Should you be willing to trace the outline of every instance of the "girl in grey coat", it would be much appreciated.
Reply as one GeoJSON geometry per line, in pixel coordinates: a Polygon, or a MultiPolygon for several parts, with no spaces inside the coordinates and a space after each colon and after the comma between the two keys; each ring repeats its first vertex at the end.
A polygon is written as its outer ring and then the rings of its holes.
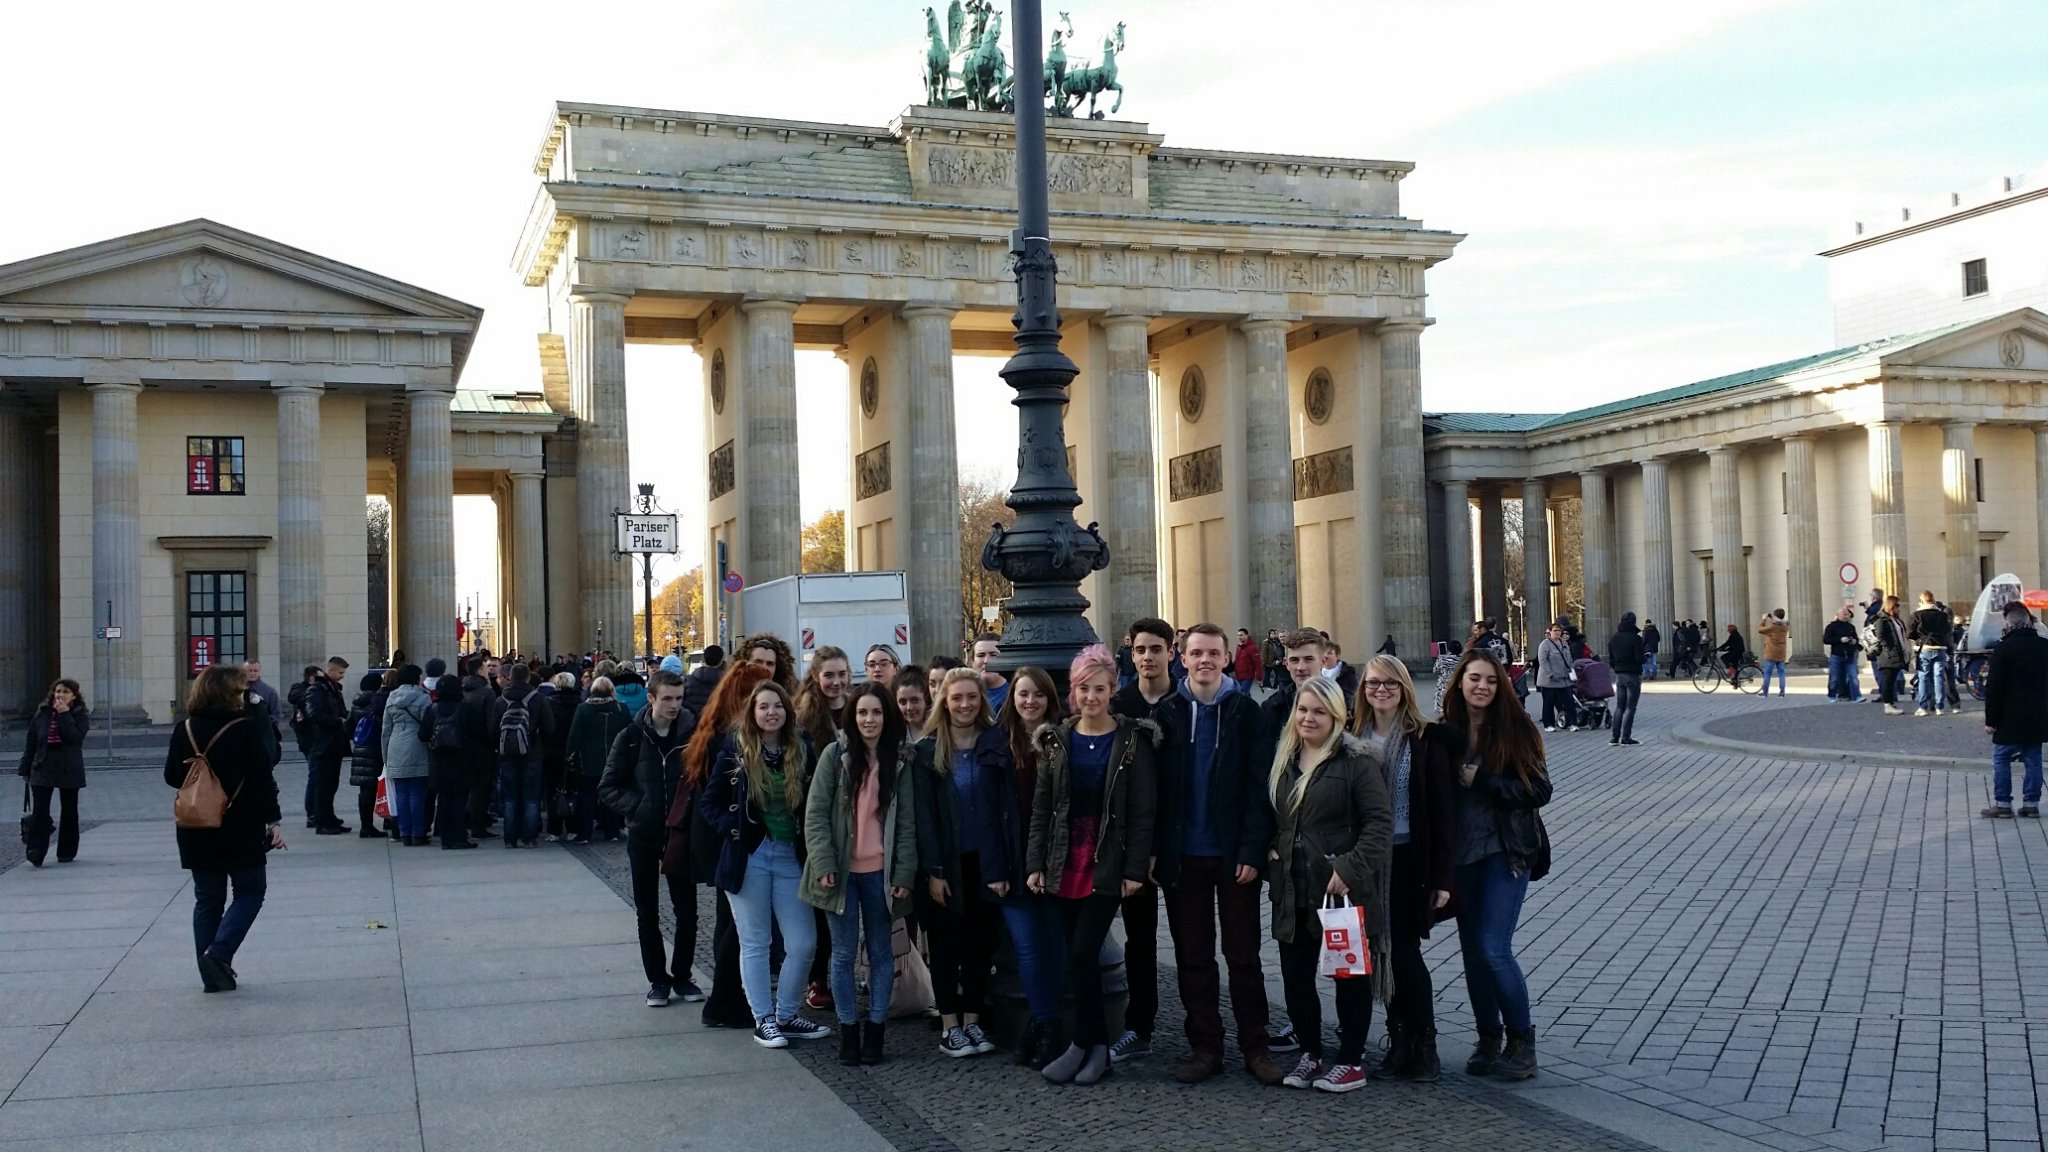
{"type": "Polygon", "coordinates": [[[384,777],[388,782],[391,805],[404,846],[424,846],[429,840],[426,813],[430,752],[428,744],[421,738],[421,729],[434,702],[420,686],[421,668],[408,664],[398,671],[398,686],[394,688],[385,703],[381,733],[384,777]]]}

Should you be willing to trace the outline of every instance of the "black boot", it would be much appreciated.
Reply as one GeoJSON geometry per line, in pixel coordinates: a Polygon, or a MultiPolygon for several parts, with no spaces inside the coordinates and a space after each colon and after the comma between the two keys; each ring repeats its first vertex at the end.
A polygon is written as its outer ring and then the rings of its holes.
{"type": "Polygon", "coordinates": [[[1469,1076],[1485,1076],[1491,1073],[1502,1052],[1503,1037],[1501,1033],[1481,1031],[1479,1035],[1472,1055],[1468,1060],[1465,1070],[1469,1076]]]}
{"type": "Polygon", "coordinates": [[[1387,1023],[1388,1043],[1382,1059],[1377,1066],[1368,1072],[1368,1079],[1378,1081],[1392,1080],[1403,1076],[1411,1059],[1410,1041],[1403,1028],[1390,1019],[1387,1023]]]}
{"type": "Polygon", "coordinates": [[[1033,1018],[1025,1023],[1017,1043],[1015,1053],[1015,1064],[1019,1066],[1031,1066],[1043,1036],[1044,1026],[1033,1018]]]}
{"type": "Polygon", "coordinates": [[[1042,1070],[1065,1052],[1069,1046],[1063,1022],[1057,1020],[1042,1027],[1040,1037],[1031,1061],[1031,1067],[1037,1070],[1042,1070]]]}
{"type": "Polygon", "coordinates": [[[840,1025],[840,1033],[841,1041],[839,1059],[842,1065],[856,1066],[861,1063],[862,1033],[862,1024],[857,1021],[840,1025]]]}
{"type": "Polygon", "coordinates": [[[1508,1033],[1506,1049],[1494,1063],[1490,1073],[1496,1078],[1514,1081],[1523,1080],[1533,1077],[1538,1070],[1533,1031],[1512,1031],[1508,1033]]]}
{"type": "Polygon", "coordinates": [[[1402,1073],[1403,1078],[1417,1083],[1433,1083],[1439,1079],[1441,1072],[1440,1060],[1437,1052],[1435,1027],[1432,1020],[1410,1038],[1410,1058],[1402,1073]]]}
{"type": "Polygon", "coordinates": [[[882,1063],[884,1053],[884,1023],[869,1021],[862,1025],[861,1042],[861,1062],[870,1065],[882,1063]]]}

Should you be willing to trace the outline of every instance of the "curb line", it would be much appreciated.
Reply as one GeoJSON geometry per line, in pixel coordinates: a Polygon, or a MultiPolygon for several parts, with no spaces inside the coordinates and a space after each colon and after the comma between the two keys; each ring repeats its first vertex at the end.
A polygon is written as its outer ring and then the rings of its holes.
{"type": "Polygon", "coordinates": [[[1988,761],[1916,756],[1893,753],[1833,750],[1747,742],[1713,735],[1705,731],[1706,721],[1692,721],[1674,727],[1669,736],[1673,742],[1700,750],[1729,754],[1821,763],[1838,763],[1929,770],[1960,771],[1982,771],[1988,769],[1988,761]]]}

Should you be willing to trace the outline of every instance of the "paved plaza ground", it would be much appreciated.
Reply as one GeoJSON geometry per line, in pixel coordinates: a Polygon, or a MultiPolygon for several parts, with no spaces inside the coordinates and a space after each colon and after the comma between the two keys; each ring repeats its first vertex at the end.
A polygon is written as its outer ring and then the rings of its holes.
{"type": "MultiPolygon", "coordinates": [[[[1340,1098],[1259,1088],[1240,1072],[1188,1089],[1166,1075],[1185,1049],[1168,971],[1156,1054],[1093,1090],[1051,1088],[1003,1060],[945,1061],[915,1022],[892,1026],[888,1064],[842,1069],[829,1042],[769,1053],[737,1033],[703,1030],[695,1005],[646,1010],[617,847],[452,853],[309,835],[288,819],[291,851],[272,858],[270,900],[238,963],[245,987],[229,996],[202,995],[190,960],[190,883],[176,867],[167,790],[153,771],[100,771],[84,795],[90,826],[77,863],[31,870],[10,843],[0,853],[0,1149],[456,1149],[499,1143],[644,1148],[716,1147],[771,1130],[789,1146],[857,1149],[1190,1148],[2041,1149],[2048,1124],[2048,835],[2037,821],[1979,821],[1989,771],[1771,756],[1679,742],[1707,732],[1829,750],[1841,724],[1882,746],[1932,737],[1964,759],[1985,751],[1977,718],[1929,719],[1888,738],[1874,706],[1827,705],[1810,674],[1781,702],[1654,683],[1644,697],[1639,749],[1615,749],[1593,732],[1552,736],[1554,873],[1531,890],[1519,941],[1533,991],[1544,1074],[1523,1086],[1469,1081],[1457,1072],[1470,1031],[1453,931],[1446,927],[1430,950],[1448,1073],[1437,1087],[1377,1086],[1340,1098]]],[[[280,771],[291,806],[298,768],[280,771]]]]}

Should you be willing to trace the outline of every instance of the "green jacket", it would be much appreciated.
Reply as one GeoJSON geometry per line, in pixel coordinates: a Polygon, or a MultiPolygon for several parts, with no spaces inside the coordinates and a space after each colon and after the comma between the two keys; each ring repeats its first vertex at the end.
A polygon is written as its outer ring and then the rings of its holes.
{"type": "MultiPolygon", "coordinates": [[[[1154,752],[1164,733],[1155,721],[1118,716],[1104,784],[1091,888],[1095,894],[1122,897],[1121,885],[1125,880],[1146,881],[1150,870],[1157,810],[1154,752]]],[[[1040,725],[1033,737],[1038,763],[1025,860],[1026,873],[1042,873],[1046,894],[1058,894],[1069,852],[1071,785],[1069,751],[1074,720],[1040,725]]]]}
{"type": "Polygon", "coordinates": [[[1392,804],[1376,744],[1345,733],[1339,746],[1317,770],[1297,807],[1289,801],[1300,775],[1298,754],[1286,767],[1281,778],[1281,803],[1277,805],[1274,850],[1279,858],[1269,869],[1273,937],[1283,942],[1295,940],[1297,932],[1320,933],[1320,922],[1313,910],[1320,906],[1332,871],[1343,878],[1353,902],[1363,909],[1365,933],[1377,940],[1388,931],[1387,893],[1393,832],[1392,804]],[[1292,866],[1296,835],[1303,840],[1308,875],[1298,879],[1292,866]],[[1299,879],[1307,880],[1305,892],[1295,889],[1299,879]]]}
{"type": "MultiPolygon", "coordinates": [[[[814,769],[805,806],[804,825],[807,854],[798,892],[804,901],[830,914],[844,913],[846,881],[853,845],[853,797],[840,743],[827,745],[814,769]],[[817,882],[822,875],[835,876],[835,886],[826,889],[817,882]]],[[[888,887],[912,890],[917,880],[917,864],[914,796],[910,795],[914,746],[906,742],[899,750],[893,769],[889,799],[881,814],[884,870],[888,887]]],[[[892,916],[901,917],[910,911],[909,898],[892,902],[892,916]]]]}

